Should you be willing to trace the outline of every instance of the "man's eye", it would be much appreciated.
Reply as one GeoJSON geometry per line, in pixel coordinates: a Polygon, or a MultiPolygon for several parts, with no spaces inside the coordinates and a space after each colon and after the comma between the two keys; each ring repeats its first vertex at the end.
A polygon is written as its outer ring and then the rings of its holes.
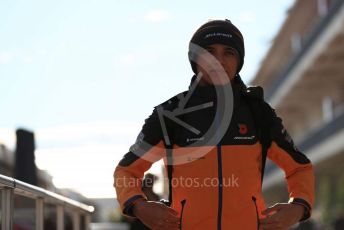
{"type": "Polygon", "coordinates": [[[227,55],[234,55],[237,53],[233,50],[228,50],[224,53],[227,55]]]}
{"type": "Polygon", "coordinates": [[[206,50],[211,54],[215,53],[214,52],[213,50],[209,49],[206,50]]]}

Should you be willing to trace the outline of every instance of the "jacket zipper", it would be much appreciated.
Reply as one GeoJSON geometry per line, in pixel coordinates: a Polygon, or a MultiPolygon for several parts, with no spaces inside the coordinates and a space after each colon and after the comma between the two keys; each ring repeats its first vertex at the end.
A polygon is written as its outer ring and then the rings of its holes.
{"type": "Polygon", "coordinates": [[[181,210],[180,225],[180,230],[182,230],[182,223],[183,217],[184,207],[186,203],[186,199],[185,199],[181,201],[182,209],[181,210]]]}
{"type": "Polygon", "coordinates": [[[217,230],[221,230],[222,226],[222,197],[223,189],[222,172],[222,157],[221,146],[219,143],[217,146],[218,165],[218,178],[219,182],[218,193],[218,211],[217,226],[217,230]]]}
{"type": "MultiPolygon", "coordinates": [[[[222,160],[221,141],[221,137],[220,137],[218,132],[216,132],[217,147],[217,151],[218,169],[218,183],[219,181],[218,190],[218,207],[217,226],[217,230],[221,230],[222,228],[222,209],[223,189],[222,170],[222,160]]],[[[215,122],[218,129],[220,127],[220,123],[219,118],[216,114],[215,117],[215,122]]]]}
{"type": "Polygon", "coordinates": [[[260,223],[259,222],[258,208],[256,202],[256,197],[254,196],[252,196],[252,200],[255,206],[256,213],[257,225],[257,230],[259,230],[260,223]]]}

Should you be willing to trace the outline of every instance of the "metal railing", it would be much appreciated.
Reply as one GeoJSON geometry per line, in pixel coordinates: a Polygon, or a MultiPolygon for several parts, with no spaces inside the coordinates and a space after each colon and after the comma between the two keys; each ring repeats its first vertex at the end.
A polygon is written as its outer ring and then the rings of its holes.
{"type": "Polygon", "coordinates": [[[289,75],[298,63],[303,59],[306,54],[312,47],[315,42],[337,15],[340,11],[341,8],[344,4],[344,0],[334,0],[326,16],[319,22],[314,29],[308,36],[305,40],[305,42],[301,50],[293,57],[282,71],[278,74],[269,87],[265,92],[265,99],[270,102],[274,96],[279,89],[285,82],[289,75]]]}
{"type": "Polygon", "coordinates": [[[91,215],[94,210],[94,206],[89,206],[74,200],[35,186],[23,182],[0,174],[1,209],[1,230],[12,230],[13,226],[14,206],[14,195],[17,195],[35,200],[35,230],[44,230],[44,205],[47,204],[56,206],[56,230],[64,230],[65,220],[64,221],[65,211],[68,209],[72,210],[72,222],[74,230],[85,230],[80,228],[83,226],[88,230],[90,229],[91,215]],[[80,223],[82,219],[84,223],[80,223]]]}

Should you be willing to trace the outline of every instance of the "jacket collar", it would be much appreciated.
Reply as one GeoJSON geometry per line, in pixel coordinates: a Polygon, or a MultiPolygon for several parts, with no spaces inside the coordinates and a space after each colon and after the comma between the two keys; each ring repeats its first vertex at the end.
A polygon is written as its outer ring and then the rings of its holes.
{"type": "MultiPolygon", "coordinates": [[[[194,88],[193,96],[200,98],[203,102],[203,100],[216,101],[217,99],[217,90],[224,90],[222,89],[229,86],[229,85],[221,86],[207,85],[203,86],[197,85],[195,89],[194,88]]],[[[230,84],[232,90],[232,94],[234,103],[234,107],[237,107],[240,103],[242,95],[243,89],[243,85],[235,81],[232,82],[228,84],[230,84]]]]}

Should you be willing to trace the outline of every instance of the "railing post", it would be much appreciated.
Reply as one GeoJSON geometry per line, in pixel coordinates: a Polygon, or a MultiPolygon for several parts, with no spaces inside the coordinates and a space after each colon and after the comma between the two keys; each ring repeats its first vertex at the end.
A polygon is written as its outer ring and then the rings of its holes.
{"type": "Polygon", "coordinates": [[[34,186],[7,176],[0,174],[0,197],[1,201],[0,214],[0,230],[12,230],[13,226],[14,208],[14,194],[36,200],[35,201],[35,230],[44,230],[44,204],[47,203],[55,205],[56,211],[56,230],[65,230],[65,209],[69,210],[73,210],[72,216],[73,226],[74,230],[80,230],[81,227],[88,230],[90,229],[91,215],[94,210],[94,207],[86,205],[75,200],[57,194],[36,186],[34,186]],[[82,215],[86,212],[83,222],[81,222],[82,215]],[[84,228],[82,224],[86,224],[84,228]]]}
{"type": "Polygon", "coordinates": [[[73,230],[80,230],[80,213],[76,210],[74,210],[73,213],[73,230]]]}
{"type": "Polygon", "coordinates": [[[84,224],[86,225],[84,225],[86,229],[86,230],[90,230],[91,219],[91,215],[87,214],[85,214],[85,223],[84,224]]]}
{"type": "Polygon", "coordinates": [[[44,230],[44,199],[40,198],[37,198],[36,201],[36,230],[44,230]]]}
{"type": "Polygon", "coordinates": [[[64,230],[64,207],[61,205],[57,205],[56,209],[57,219],[57,230],[64,230]]]}
{"type": "Polygon", "coordinates": [[[11,188],[6,187],[0,192],[2,192],[1,199],[1,221],[2,221],[1,225],[1,229],[4,230],[12,229],[13,219],[13,189],[11,188]]]}

